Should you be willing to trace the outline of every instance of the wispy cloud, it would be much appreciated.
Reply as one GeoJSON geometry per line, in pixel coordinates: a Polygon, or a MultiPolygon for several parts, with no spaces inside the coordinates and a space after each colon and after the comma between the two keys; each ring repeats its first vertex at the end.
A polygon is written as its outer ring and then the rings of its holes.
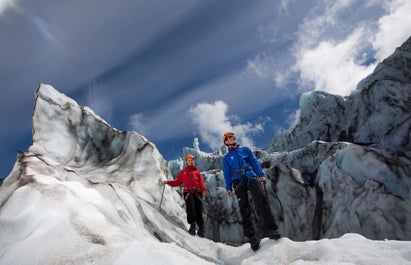
{"type": "Polygon", "coordinates": [[[105,93],[103,89],[94,84],[94,85],[87,90],[86,98],[87,102],[87,106],[88,106],[98,115],[102,118],[108,121],[110,121],[112,117],[112,103],[108,96],[105,93]]]}
{"type": "Polygon", "coordinates": [[[63,35],[61,31],[56,28],[50,23],[43,18],[25,9],[18,5],[16,0],[12,1],[5,0],[6,4],[1,4],[2,0],[0,0],[0,13],[1,15],[2,9],[11,8],[15,13],[25,17],[41,36],[45,39],[51,44],[55,47],[59,48],[61,52],[66,52],[66,48],[64,44],[61,40],[63,35]]]}
{"type": "Polygon", "coordinates": [[[137,132],[142,135],[147,135],[149,134],[151,130],[148,119],[141,113],[137,113],[130,116],[129,125],[132,129],[132,130],[137,132]]]}
{"type": "Polygon", "coordinates": [[[247,66],[246,71],[253,73],[260,78],[265,79],[273,79],[274,73],[273,68],[275,65],[275,61],[273,57],[268,55],[264,53],[259,53],[261,54],[256,55],[254,59],[252,60],[248,60],[247,62],[247,66]]]}
{"type": "Polygon", "coordinates": [[[240,142],[245,145],[254,146],[254,143],[251,136],[255,134],[263,131],[263,123],[238,123],[238,118],[235,116],[228,116],[228,105],[222,101],[217,101],[213,103],[200,103],[189,110],[192,120],[203,142],[207,144],[212,150],[218,149],[222,144],[221,136],[228,131],[234,131],[239,137],[240,142]]]}
{"type": "Polygon", "coordinates": [[[280,10],[285,12],[286,14],[288,11],[288,6],[292,3],[296,1],[297,0],[280,0],[280,10]]]}

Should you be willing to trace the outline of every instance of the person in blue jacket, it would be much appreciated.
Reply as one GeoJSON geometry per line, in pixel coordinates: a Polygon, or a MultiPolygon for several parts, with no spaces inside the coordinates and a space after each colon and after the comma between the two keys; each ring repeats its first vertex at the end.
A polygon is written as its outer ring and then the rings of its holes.
{"type": "Polygon", "coordinates": [[[266,185],[266,178],[259,162],[249,147],[237,145],[236,138],[234,132],[226,132],[223,136],[223,142],[228,148],[228,152],[223,159],[223,167],[227,196],[231,197],[233,193],[233,187],[237,198],[241,214],[244,234],[249,240],[251,247],[254,251],[258,250],[261,239],[256,232],[251,217],[251,211],[248,195],[249,190],[255,203],[255,207],[258,208],[259,212],[262,216],[264,225],[267,231],[269,238],[276,240],[281,238],[272,212],[269,203],[263,184],[266,185]]]}

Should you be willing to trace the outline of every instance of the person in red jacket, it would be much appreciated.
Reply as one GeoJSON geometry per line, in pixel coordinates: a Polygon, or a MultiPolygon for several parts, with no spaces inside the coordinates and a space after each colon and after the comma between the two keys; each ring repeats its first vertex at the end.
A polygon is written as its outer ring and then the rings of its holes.
{"type": "Polygon", "coordinates": [[[165,184],[175,187],[177,186],[184,185],[183,195],[186,205],[187,220],[190,225],[189,232],[192,236],[196,234],[196,223],[198,226],[197,236],[204,237],[204,230],[203,211],[202,198],[204,198],[206,194],[206,191],[203,178],[198,168],[194,165],[195,161],[194,156],[190,154],[185,156],[186,163],[186,167],[180,172],[175,180],[164,181],[165,184]]]}

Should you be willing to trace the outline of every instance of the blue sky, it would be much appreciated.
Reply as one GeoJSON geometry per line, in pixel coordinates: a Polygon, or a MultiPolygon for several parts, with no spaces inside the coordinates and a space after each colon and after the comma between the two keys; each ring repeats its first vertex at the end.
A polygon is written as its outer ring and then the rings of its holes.
{"type": "Polygon", "coordinates": [[[290,129],[298,118],[298,102],[300,94],[314,89],[347,96],[362,78],[371,73],[377,63],[388,56],[411,35],[411,2],[406,0],[330,0],[262,0],[258,1],[234,0],[219,1],[173,0],[128,1],[88,0],[63,1],[47,0],[0,0],[0,78],[2,86],[2,96],[0,100],[1,143],[0,156],[0,177],[6,177],[11,170],[19,150],[26,151],[31,143],[31,118],[33,110],[35,88],[41,83],[49,84],[79,103],[88,106],[114,127],[120,130],[133,130],[143,135],[156,145],[167,161],[181,156],[183,146],[192,146],[193,138],[198,136],[201,150],[212,151],[220,146],[222,133],[233,129],[240,137],[242,143],[264,149],[278,131],[290,129]]]}

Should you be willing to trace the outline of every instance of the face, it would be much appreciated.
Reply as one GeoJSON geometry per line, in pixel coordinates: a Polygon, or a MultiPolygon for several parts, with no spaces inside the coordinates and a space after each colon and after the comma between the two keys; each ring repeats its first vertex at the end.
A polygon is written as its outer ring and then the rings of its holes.
{"type": "Polygon", "coordinates": [[[226,138],[225,142],[227,145],[231,145],[236,143],[236,139],[235,135],[228,135],[226,138]]]}
{"type": "Polygon", "coordinates": [[[195,161],[193,160],[195,159],[190,158],[186,160],[186,164],[189,166],[193,166],[195,161]]]}

